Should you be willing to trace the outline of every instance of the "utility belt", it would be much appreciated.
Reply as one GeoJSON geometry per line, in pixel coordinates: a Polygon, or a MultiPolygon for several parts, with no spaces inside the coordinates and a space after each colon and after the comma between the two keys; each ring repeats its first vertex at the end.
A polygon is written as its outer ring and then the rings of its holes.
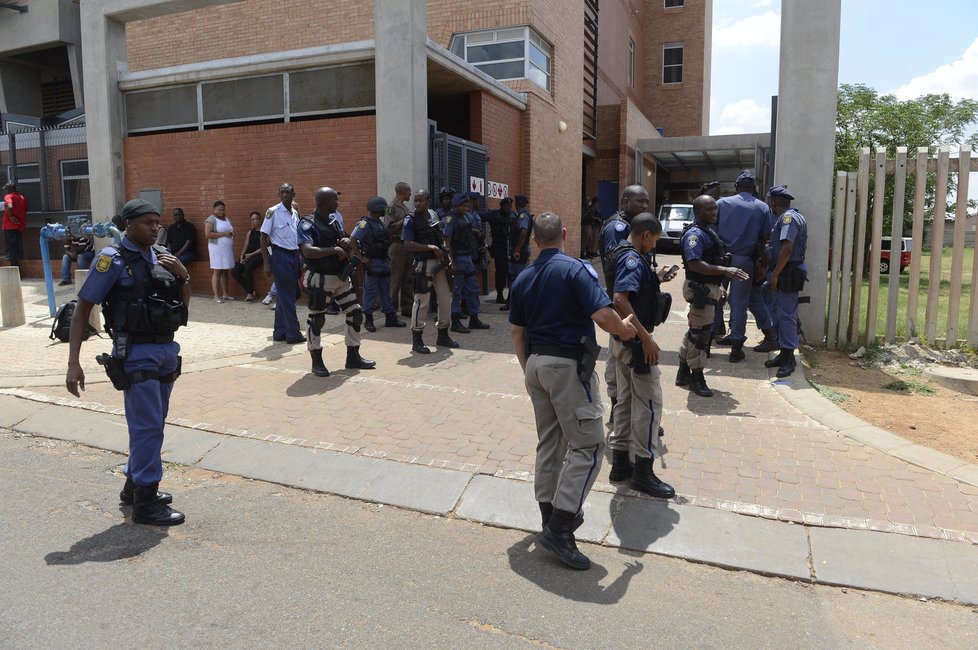
{"type": "Polygon", "coordinates": [[[170,333],[171,334],[144,334],[128,335],[128,341],[130,345],[135,344],[163,344],[171,342],[174,340],[174,334],[170,333]]]}
{"type": "Polygon", "coordinates": [[[778,278],[778,291],[786,293],[791,293],[798,292],[802,290],[807,279],[807,272],[801,268],[801,262],[789,262],[782,270],[778,278]]]}
{"type": "Polygon", "coordinates": [[[578,346],[570,347],[542,344],[535,344],[530,346],[530,354],[534,354],[560,357],[575,360],[579,360],[584,349],[578,346]]]}
{"type": "Polygon", "coordinates": [[[290,249],[282,247],[278,245],[272,244],[271,247],[274,251],[279,251],[285,253],[294,255],[299,253],[299,249],[290,249]]]}
{"type": "Polygon", "coordinates": [[[171,373],[161,374],[155,370],[137,370],[128,374],[124,369],[124,359],[103,353],[97,356],[96,360],[104,369],[114,388],[118,390],[126,390],[134,384],[150,380],[156,380],[162,383],[172,383],[181,375],[182,365],[182,357],[177,355],[177,367],[171,373]]]}
{"type": "Polygon", "coordinates": [[[554,356],[574,360],[578,363],[576,368],[579,380],[584,384],[589,384],[592,377],[600,350],[600,346],[585,336],[581,340],[580,345],[572,347],[560,346],[545,344],[537,344],[529,346],[529,354],[554,356]]]}
{"type": "Polygon", "coordinates": [[[720,285],[719,279],[715,282],[703,282],[698,280],[688,279],[690,288],[693,294],[693,298],[690,302],[691,306],[697,309],[705,308],[708,305],[716,305],[718,301],[709,297],[711,290],[709,284],[720,285]]]}
{"type": "Polygon", "coordinates": [[[391,277],[391,270],[389,269],[385,271],[379,271],[367,270],[366,275],[373,277],[391,277]]]}

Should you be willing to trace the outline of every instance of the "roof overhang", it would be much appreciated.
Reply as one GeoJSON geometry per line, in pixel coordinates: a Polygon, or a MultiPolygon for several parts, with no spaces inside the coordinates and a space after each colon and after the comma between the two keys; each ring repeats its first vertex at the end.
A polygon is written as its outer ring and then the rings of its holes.
{"type": "Polygon", "coordinates": [[[637,141],[636,151],[652,156],[660,166],[669,171],[698,170],[704,172],[710,171],[714,178],[721,178],[743,169],[755,169],[763,161],[758,159],[762,152],[770,148],[771,137],[769,133],[728,135],[674,137],[643,139],[637,141]]]}

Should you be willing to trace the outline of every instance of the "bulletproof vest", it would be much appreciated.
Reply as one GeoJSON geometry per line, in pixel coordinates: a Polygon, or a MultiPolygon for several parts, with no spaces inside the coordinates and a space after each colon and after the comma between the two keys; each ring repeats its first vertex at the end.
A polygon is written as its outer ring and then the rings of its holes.
{"type": "MultiPolygon", "coordinates": [[[[606,251],[602,249],[601,257],[606,289],[609,297],[613,297],[614,289],[615,265],[615,261],[612,255],[614,248],[606,251]]],[[[622,211],[619,211],[607,219],[602,225],[602,230],[606,224],[616,221],[621,221],[627,224],[622,211]]]]}
{"type": "MultiPolygon", "coordinates": [[[[162,336],[171,335],[181,326],[187,324],[188,314],[187,306],[182,300],[180,284],[172,273],[160,264],[151,265],[140,252],[120,246],[117,250],[125,262],[126,268],[133,280],[133,286],[114,285],[102,304],[107,331],[114,337],[119,334],[126,334],[130,336],[162,336]]],[[[154,245],[153,249],[157,255],[170,253],[165,247],[154,245]]]]}
{"type": "MultiPolygon", "coordinates": [[[[316,246],[320,248],[333,248],[337,246],[343,235],[338,222],[334,220],[325,222],[312,215],[303,218],[303,221],[310,223],[316,233],[316,246]]],[[[305,263],[309,270],[327,275],[338,275],[345,264],[335,255],[317,258],[305,258],[305,263]]]]}
{"type": "Polygon", "coordinates": [[[627,254],[638,259],[640,264],[644,264],[650,268],[650,280],[642,284],[638,292],[632,294],[630,301],[637,318],[648,331],[652,332],[656,323],[657,308],[661,293],[659,277],[651,267],[651,260],[639,253],[630,242],[626,240],[613,250],[609,257],[612,261],[612,267],[617,268],[620,259],[627,254]]]}
{"type": "Polygon", "coordinates": [[[362,253],[369,258],[377,258],[386,259],[388,255],[388,251],[390,244],[390,238],[387,228],[381,220],[369,217],[365,219],[368,236],[360,242],[362,253]]]}
{"type": "MultiPolygon", "coordinates": [[[[730,258],[722,241],[715,231],[711,227],[699,225],[694,222],[686,226],[683,231],[683,237],[688,230],[696,229],[700,235],[706,237],[712,242],[712,246],[707,246],[702,259],[706,263],[712,265],[722,265],[729,264],[730,258]]],[[[685,252],[685,247],[681,247],[684,267],[687,279],[712,284],[719,284],[722,278],[721,276],[699,274],[690,269],[685,252]]]]}
{"type": "Polygon", "coordinates": [[[453,252],[457,254],[472,254],[476,249],[475,234],[473,231],[472,225],[467,215],[460,216],[452,214],[455,225],[451,239],[451,247],[453,252]]]}
{"type": "Polygon", "coordinates": [[[416,243],[423,245],[431,245],[442,246],[440,230],[431,224],[428,211],[416,212],[412,215],[412,223],[415,235],[414,239],[416,243]]]}

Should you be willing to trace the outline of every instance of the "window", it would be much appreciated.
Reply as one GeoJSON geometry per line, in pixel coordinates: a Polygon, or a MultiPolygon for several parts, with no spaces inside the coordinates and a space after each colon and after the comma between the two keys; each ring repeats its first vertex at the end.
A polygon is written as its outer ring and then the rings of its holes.
{"type": "Polygon", "coordinates": [[[664,0],[664,6],[666,9],[671,8],[684,7],[684,0],[664,0]]]}
{"type": "Polygon", "coordinates": [[[547,90],[551,90],[551,71],[552,47],[530,27],[517,27],[454,35],[450,49],[455,55],[498,80],[528,79],[547,90]]]}
{"type": "Polygon", "coordinates": [[[19,193],[23,195],[28,201],[28,212],[37,212],[41,211],[42,207],[39,172],[40,168],[38,163],[26,163],[24,164],[18,164],[15,172],[10,165],[7,167],[8,177],[16,182],[19,193]]]}
{"type": "Polygon", "coordinates": [[[635,43],[633,39],[629,37],[628,46],[628,85],[633,88],[635,84],[635,43]]]}
{"type": "Polygon", "coordinates": [[[61,160],[61,170],[63,205],[63,211],[91,211],[91,197],[90,193],[88,161],[84,159],[77,160],[61,160]]]}
{"type": "Polygon", "coordinates": [[[683,80],[683,55],[684,47],[683,43],[667,43],[664,45],[663,68],[663,84],[681,83],[683,80]]]}

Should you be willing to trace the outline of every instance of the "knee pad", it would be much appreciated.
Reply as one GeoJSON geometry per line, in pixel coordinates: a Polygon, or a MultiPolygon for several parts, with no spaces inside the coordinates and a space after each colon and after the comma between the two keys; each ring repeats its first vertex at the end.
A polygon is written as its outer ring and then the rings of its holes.
{"type": "Polygon", "coordinates": [[[319,336],[325,323],[325,314],[320,313],[308,316],[307,323],[315,335],[319,336]]]}
{"type": "Polygon", "coordinates": [[[347,318],[347,324],[353,327],[355,331],[360,332],[364,321],[364,315],[362,309],[358,308],[350,313],[347,318]]]}
{"type": "Polygon", "coordinates": [[[712,336],[712,322],[711,324],[702,328],[695,329],[691,328],[688,330],[686,335],[694,346],[695,347],[700,350],[704,350],[708,348],[710,344],[712,336]]]}

